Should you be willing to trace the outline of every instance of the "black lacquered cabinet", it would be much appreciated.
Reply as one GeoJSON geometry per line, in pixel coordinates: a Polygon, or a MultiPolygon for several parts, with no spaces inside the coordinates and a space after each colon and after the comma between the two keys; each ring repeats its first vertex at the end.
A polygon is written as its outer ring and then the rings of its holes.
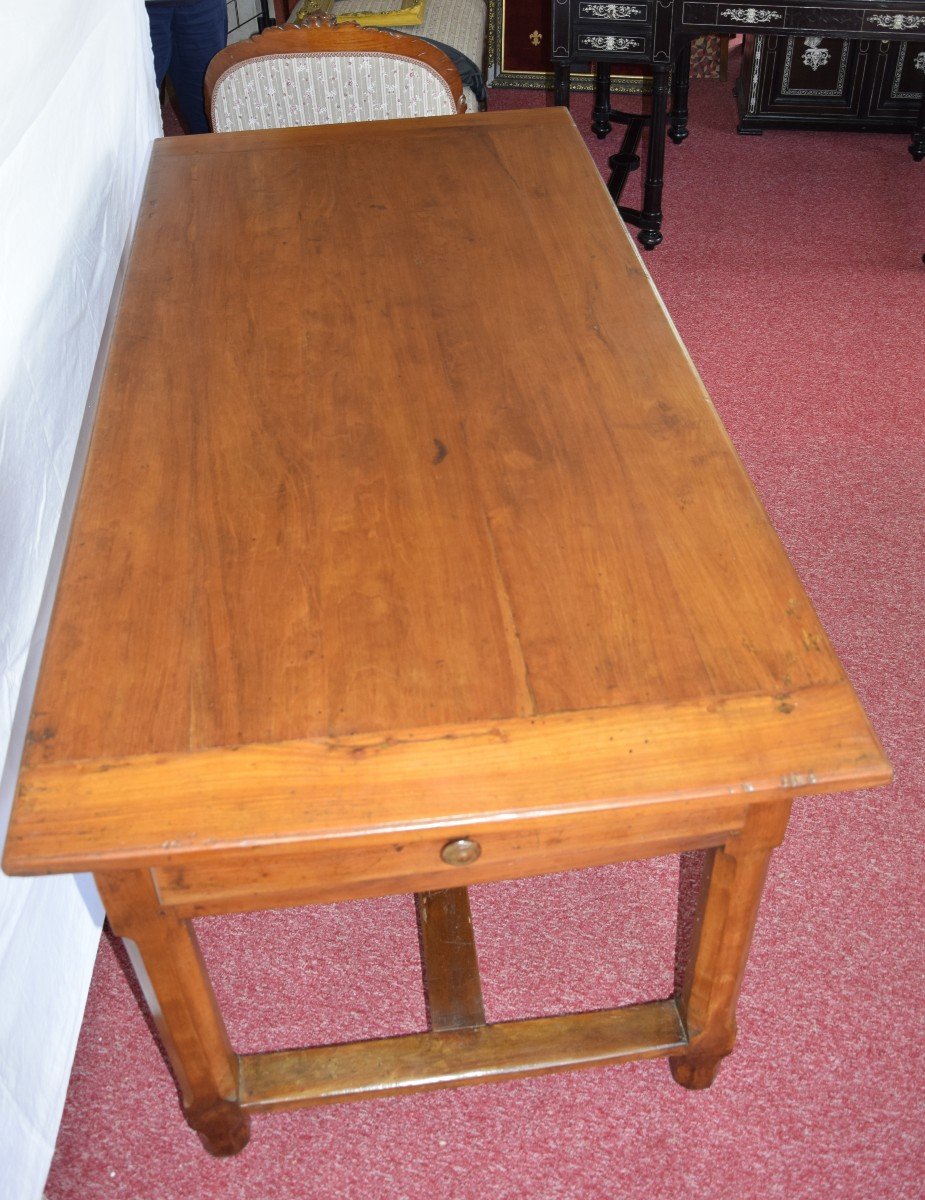
{"type": "Polygon", "coordinates": [[[740,133],[757,132],[771,128],[907,131],[914,129],[925,89],[925,39],[904,41],[850,40],[827,36],[778,36],[771,34],[747,34],[744,40],[743,64],[737,88],[740,133]]]}

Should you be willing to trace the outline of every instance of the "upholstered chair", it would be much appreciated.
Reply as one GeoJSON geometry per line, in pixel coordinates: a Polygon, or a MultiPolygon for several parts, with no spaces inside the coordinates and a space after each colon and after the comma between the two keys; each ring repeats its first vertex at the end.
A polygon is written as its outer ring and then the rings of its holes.
{"type": "Polygon", "coordinates": [[[484,88],[485,55],[488,14],[486,0],[294,0],[288,24],[301,24],[321,14],[315,10],[325,7],[338,22],[354,21],[367,27],[395,29],[401,27],[401,32],[429,41],[448,54],[461,75],[468,111],[474,111],[481,100],[486,108],[488,98],[484,88]]]}
{"type": "Polygon", "coordinates": [[[412,36],[346,24],[337,25],[332,18],[320,18],[310,24],[270,28],[248,40],[229,46],[214,58],[205,76],[206,106],[214,132],[226,132],[465,113],[466,109],[459,72],[445,54],[429,43],[412,36]]]}

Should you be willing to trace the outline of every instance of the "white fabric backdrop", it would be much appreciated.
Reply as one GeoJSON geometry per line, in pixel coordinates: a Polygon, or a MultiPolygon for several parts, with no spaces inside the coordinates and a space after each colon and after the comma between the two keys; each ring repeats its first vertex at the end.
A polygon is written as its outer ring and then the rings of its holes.
{"type": "MultiPolygon", "coordinates": [[[[47,0],[38,8],[3,2],[0,14],[0,761],[6,761],[0,793],[0,838],[4,837],[26,715],[63,541],[75,489],[70,469],[86,443],[85,409],[95,390],[98,355],[115,282],[137,207],[152,140],[161,132],[144,0],[47,0]]],[[[34,1200],[41,1195],[52,1154],[97,945],[102,912],[89,878],[12,879],[0,874],[0,1191],[7,1200],[34,1200]]]]}

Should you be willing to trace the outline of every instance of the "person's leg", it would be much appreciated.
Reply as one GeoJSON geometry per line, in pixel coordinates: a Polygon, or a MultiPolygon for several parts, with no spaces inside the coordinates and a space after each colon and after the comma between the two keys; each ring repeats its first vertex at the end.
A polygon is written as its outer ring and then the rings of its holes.
{"type": "Polygon", "coordinates": [[[168,4],[152,4],[147,6],[154,59],[156,82],[159,92],[170,65],[172,42],[172,32],[171,27],[174,8],[168,4]]]}
{"type": "Polygon", "coordinates": [[[176,6],[173,19],[173,45],[169,72],[181,114],[190,133],[203,133],[211,131],[205,111],[203,89],[205,72],[211,59],[225,47],[227,39],[227,11],[226,0],[197,0],[196,3],[176,6]]]}

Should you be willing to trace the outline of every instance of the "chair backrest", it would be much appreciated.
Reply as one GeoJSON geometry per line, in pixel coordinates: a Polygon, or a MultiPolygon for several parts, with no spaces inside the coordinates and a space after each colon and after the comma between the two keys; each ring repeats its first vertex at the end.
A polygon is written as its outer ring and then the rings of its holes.
{"type": "Polygon", "coordinates": [[[214,132],[224,132],[455,114],[464,112],[462,84],[457,69],[444,53],[417,37],[337,23],[327,17],[305,25],[270,28],[248,40],[229,46],[214,57],[205,75],[206,107],[214,132]]]}

